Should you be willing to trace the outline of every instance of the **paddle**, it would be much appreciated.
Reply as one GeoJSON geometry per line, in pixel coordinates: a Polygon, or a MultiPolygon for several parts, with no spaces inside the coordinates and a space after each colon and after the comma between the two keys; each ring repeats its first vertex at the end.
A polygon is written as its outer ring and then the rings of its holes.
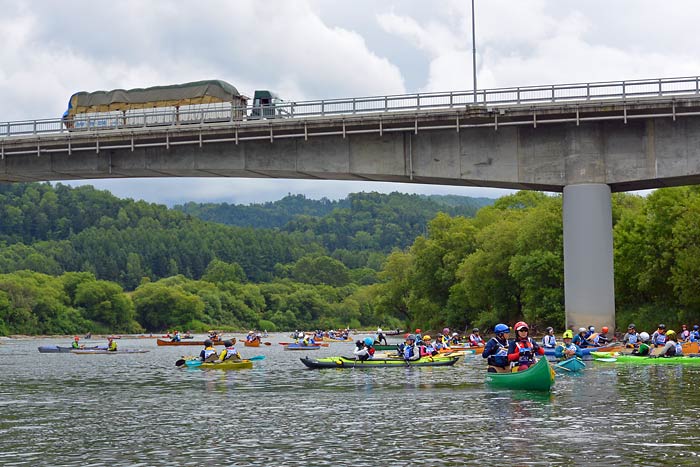
{"type": "Polygon", "coordinates": [[[557,364],[553,366],[555,367],[553,368],[558,369],[564,370],[568,372],[570,372],[573,370],[569,370],[571,369],[565,367],[560,364],[557,364]]]}
{"type": "Polygon", "coordinates": [[[249,358],[248,360],[254,361],[266,359],[264,355],[257,355],[259,356],[254,356],[249,358]]]}
{"type": "Polygon", "coordinates": [[[271,344],[271,342],[267,341],[269,342],[264,342],[264,345],[270,346],[271,344]]]}
{"type": "Polygon", "coordinates": [[[186,360],[183,357],[175,362],[175,366],[179,367],[183,365],[185,365],[186,360]]]}
{"type": "Polygon", "coordinates": [[[611,358],[594,358],[594,361],[603,362],[616,362],[617,360],[617,358],[609,357],[611,358]]]}

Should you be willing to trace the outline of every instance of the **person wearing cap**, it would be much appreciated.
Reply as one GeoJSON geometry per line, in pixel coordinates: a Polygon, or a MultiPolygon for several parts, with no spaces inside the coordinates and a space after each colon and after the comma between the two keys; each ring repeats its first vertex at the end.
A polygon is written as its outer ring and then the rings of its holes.
{"type": "Polygon", "coordinates": [[[623,342],[626,348],[636,348],[639,346],[640,340],[639,334],[637,333],[635,325],[631,323],[628,327],[627,332],[623,337],[623,342]]]}
{"type": "Polygon", "coordinates": [[[436,338],[435,346],[436,350],[449,349],[449,339],[445,336],[442,334],[438,334],[436,338]]]}
{"type": "Polygon", "coordinates": [[[546,349],[554,349],[557,347],[556,338],[554,334],[554,331],[552,327],[546,327],[546,333],[542,339],[542,346],[546,349]]]}
{"type": "Polygon", "coordinates": [[[449,341],[451,345],[455,345],[456,346],[460,344],[459,338],[459,334],[457,332],[453,332],[451,337],[450,341],[449,341]]]}
{"type": "Polygon", "coordinates": [[[108,340],[108,346],[107,350],[116,352],[117,350],[117,345],[116,340],[115,340],[111,337],[109,337],[108,340]]]}
{"type": "Polygon", "coordinates": [[[572,342],[576,345],[581,348],[584,348],[588,346],[588,342],[586,341],[585,334],[587,333],[587,329],[582,327],[578,329],[578,333],[575,337],[574,335],[572,342]]]}
{"type": "Polygon", "coordinates": [[[685,342],[689,341],[690,336],[690,332],[687,328],[687,325],[683,324],[682,326],[682,330],[679,334],[678,337],[680,342],[685,342]]]}
{"type": "Polygon", "coordinates": [[[211,362],[217,360],[218,356],[216,351],[213,346],[213,343],[211,339],[206,339],[204,342],[204,349],[200,353],[199,359],[203,362],[211,362]]]}
{"type": "Polygon", "coordinates": [[[75,336],[74,339],[74,340],[71,345],[72,348],[75,349],[80,349],[81,347],[79,343],[79,336],[75,336]]]}
{"type": "Polygon", "coordinates": [[[416,345],[416,336],[410,333],[406,338],[405,342],[399,349],[402,356],[406,361],[415,360],[420,359],[420,352],[416,345]]]}
{"type": "Polygon", "coordinates": [[[506,324],[499,323],[494,328],[494,335],[486,344],[482,354],[482,358],[486,358],[488,366],[487,371],[489,372],[504,373],[509,371],[508,350],[509,343],[508,342],[509,328],[506,324]]]}
{"type": "Polygon", "coordinates": [[[529,326],[523,320],[515,324],[514,329],[517,337],[509,343],[508,354],[508,360],[511,362],[513,371],[522,371],[526,370],[536,362],[535,355],[544,355],[545,351],[529,335],[529,326]]]}
{"type": "Polygon", "coordinates": [[[655,354],[661,357],[668,357],[679,356],[683,354],[682,348],[682,344],[676,341],[677,337],[675,331],[669,329],[666,333],[666,338],[664,346],[659,350],[656,351],[655,354]]]}
{"type": "Polygon", "coordinates": [[[433,344],[431,336],[425,335],[423,338],[423,344],[419,346],[419,353],[421,357],[431,356],[436,355],[439,353],[433,344]]]}
{"type": "Polygon", "coordinates": [[[221,352],[218,357],[218,361],[221,362],[231,359],[232,360],[241,360],[241,357],[235,346],[237,341],[235,337],[229,340],[225,340],[224,343],[225,348],[221,352]]]}
{"type": "Polygon", "coordinates": [[[478,328],[473,328],[472,334],[469,336],[469,340],[470,346],[475,347],[484,347],[484,344],[483,339],[480,335],[480,332],[478,328]]]}
{"type": "Polygon", "coordinates": [[[171,342],[180,342],[181,340],[181,336],[178,330],[175,330],[173,335],[171,339],[171,342]]]}
{"type": "Polygon", "coordinates": [[[657,330],[652,334],[651,338],[651,342],[652,346],[657,347],[661,347],[665,346],[666,340],[666,328],[665,324],[659,324],[657,330]]]}
{"type": "Polygon", "coordinates": [[[639,343],[637,347],[632,351],[632,355],[643,356],[649,356],[651,351],[651,347],[649,343],[650,337],[647,332],[640,332],[639,335],[639,343]]]}
{"type": "Polygon", "coordinates": [[[582,351],[577,345],[572,342],[573,338],[573,330],[566,330],[562,336],[563,343],[559,344],[555,349],[555,357],[559,360],[565,360],[577,357],[582,358],[582,351]]]}

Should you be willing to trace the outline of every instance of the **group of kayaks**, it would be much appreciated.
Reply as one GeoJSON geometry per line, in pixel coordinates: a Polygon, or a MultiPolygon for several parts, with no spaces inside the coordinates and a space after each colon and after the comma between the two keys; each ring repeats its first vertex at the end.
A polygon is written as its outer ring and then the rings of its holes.
{"type": "Polygon", "coordinates": [[[597,352],[595,351],[590,353],[595,361],[608,362],[626,364],[651,365],[700,365],[700,354],[692,354],[668,357],[662,356],[643,356],[630,354],[626,354],[618,352],[597,352]]]}

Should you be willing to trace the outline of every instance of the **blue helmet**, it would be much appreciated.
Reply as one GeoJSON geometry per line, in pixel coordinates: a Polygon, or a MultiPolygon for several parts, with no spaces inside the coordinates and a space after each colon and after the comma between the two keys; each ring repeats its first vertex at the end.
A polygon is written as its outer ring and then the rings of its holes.
{"type": "Polygon", "coordinates": [[[366,337],[364,340],[365,345],[370,346],[372,346],[374,343],[374,339],[370,337],[366,337]]]}
{"type": "Polygon", "coordinates": [[[495,326],[494,331],[497,334],[505,333],[509,333],[509,328],[507,325],[500,323],[495,326]]]}

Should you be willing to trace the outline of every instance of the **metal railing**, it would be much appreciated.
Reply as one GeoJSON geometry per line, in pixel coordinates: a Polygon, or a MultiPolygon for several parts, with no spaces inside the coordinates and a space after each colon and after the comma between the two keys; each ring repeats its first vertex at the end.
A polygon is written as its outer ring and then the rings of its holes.
{"type": "Polygon", "coordinates": [[[305,119],[313,117],[329,117],[429,110],[530,104],[567,103],[607,100],[623,100],[653,97],[668,97],[700,93],[700,77],[670,78],[503,88],[477,90],[475,100],[473,91],[440,92],[319,100],[299,102],[286,102],[268,107],[253,106],[235,107],[226,104],[202,107],[193,106],[186,108],[152,111],[139,110],[78,115],[67,121],[60,118],[7,122],[0,122],[0,139],[13,136],[61,133],[98,132],[102,130],[159,127],[178,127],[182,125],[244,122],[253,125],[257,122],[275,119],[305,119]]]}

